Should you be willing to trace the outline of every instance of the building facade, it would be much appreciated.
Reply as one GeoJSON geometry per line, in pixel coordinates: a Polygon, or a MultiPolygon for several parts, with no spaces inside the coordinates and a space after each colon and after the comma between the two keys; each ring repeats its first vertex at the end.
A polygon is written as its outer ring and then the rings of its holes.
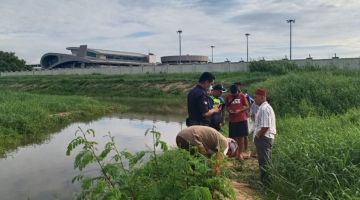
{"type": "Polygon", "coordinates": [[[148,55],[137,53],[130,52],[116,51],[97,49],[93,49],[87,48],[87,45],[82,45],[79,47],[71,47],[65,48],[71,51],[71,54],[53,53],[47,53],[43,55],[40,62],[42,68],[46,69],[65,68],[81,68],[92,67],[115,66],[131,66],[152,65],[156,65],[156,55],[149,53],[148,55]]]}

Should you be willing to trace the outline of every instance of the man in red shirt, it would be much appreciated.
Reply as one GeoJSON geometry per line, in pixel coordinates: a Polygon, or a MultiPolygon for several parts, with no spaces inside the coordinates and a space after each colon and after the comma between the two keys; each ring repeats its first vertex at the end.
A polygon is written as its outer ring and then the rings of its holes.
{"type": "Polygon", "coordinates": [[[247,148],[244,143],[245,139],[248,135],[248,126],[247,122],[248,116],[247,110],[249,107],[246,97],[243,93],[239,91],[237,85],[231,85],[230,89],[230,93],[226,97],[225,101],[229,114],[229,137],[235,139],[237,142],[239,147],[237,151],[236,156],[239,160],[244,160],[243,152],[247,148]]]}

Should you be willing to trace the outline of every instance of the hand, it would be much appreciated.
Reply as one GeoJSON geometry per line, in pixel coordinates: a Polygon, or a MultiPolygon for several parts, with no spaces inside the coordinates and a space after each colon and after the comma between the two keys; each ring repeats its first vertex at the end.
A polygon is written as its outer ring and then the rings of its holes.
{"type": "Polygon", "coordinates": [[[232,111],[229,113],[236,114],[241,112],[241,110],[240,109],[236,109],[238,110],[232,111]]]}
{"type": "Polygon", "coordinates": [[[213,112],[219,112],[220,111],[219,107],[215,107],[211,110],[213,110],[213,112]]]}

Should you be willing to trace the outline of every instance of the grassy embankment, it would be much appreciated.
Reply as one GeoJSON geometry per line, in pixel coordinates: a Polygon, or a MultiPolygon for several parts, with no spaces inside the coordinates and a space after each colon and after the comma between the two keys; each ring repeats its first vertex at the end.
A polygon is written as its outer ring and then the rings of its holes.
{"type": "MultiPolygon", "coordinates": [[[[199,74],[158,74],[156,75],[116,75],[112,76],[100,75],[86,75],[80,76],[76,75],[58,76],[43,76],[11,77],[2,77],[0,80],[0,90],[20,91],[41,94],[71,96],[82,96],[91,97],[103,102],[109,102],[115,104],[127,104],[129,112],[142,112],[166,114],[167,113],[186,114],[186,93],[197,81],[199,74]]],[[[242,80],[245,84],[249,84],[265,80],[267,76],[265,73],[218,73],[216,82],[225,81],[225,84],[228,85],[235,81],[242,80]]]]}
{"type": "MultiPolygon", "coordinates": [[[[112,112],[132,112],[185,115],[186,111],[186,93],[194,84],[200,74],[161,74],[159,75],[130,75],[118,76],[90,75],[80,76],[76,75],[62,76],[35,76],[13,77],[0,77],[0,89],[1,93],[0,100],[1,104],[0,109],[0,135],[1,139],[0,146],[0,155],[3,155],[5,151],[14,149],[18,146],[42,141],[47,138],[48,134],[56,131],[67,124],[74,121],[90,119],[112,112]]],[[[220,80],[226,80],[230,83],[242,77],[247,83],[251,83],[261,80],[265,80],[266,75],[259,73],[255,73],[251,75],[241,74],[218,74],[220,80]]]]}
{"type": "Polygon", "coordinates": [[[93,99],[85,97],[64,96],[54,95],[43,95],[18,92],[5,91],[1,91],[0,100],[0,156],[4,154],[7,150],[12,150],[19,146],[29,144],[38,143],[49,137],[49,134],[58,130],[73,121],[94,119],[94,117],[103,115],[115,109],[120,110],[125,108],[113,108],[93,99]]]}

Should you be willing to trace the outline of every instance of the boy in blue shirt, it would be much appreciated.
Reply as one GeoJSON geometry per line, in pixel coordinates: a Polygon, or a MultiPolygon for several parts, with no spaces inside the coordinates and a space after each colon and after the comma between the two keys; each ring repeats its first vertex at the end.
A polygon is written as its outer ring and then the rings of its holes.
{"type": "Polygon", "coordinates": [[[226,88],[225,90],[222,85],[218,84],[214,86],[213,86],[209,100],[209,107],[214,108],[214,107],[218,107],[220,111],[213,114],[210,121],[210,126],[219,131],[221,130],[221,124],[224,124],[225,108],[225,102],[223,98],[221,96],[223,92],[226,92],[226,88]]]}

